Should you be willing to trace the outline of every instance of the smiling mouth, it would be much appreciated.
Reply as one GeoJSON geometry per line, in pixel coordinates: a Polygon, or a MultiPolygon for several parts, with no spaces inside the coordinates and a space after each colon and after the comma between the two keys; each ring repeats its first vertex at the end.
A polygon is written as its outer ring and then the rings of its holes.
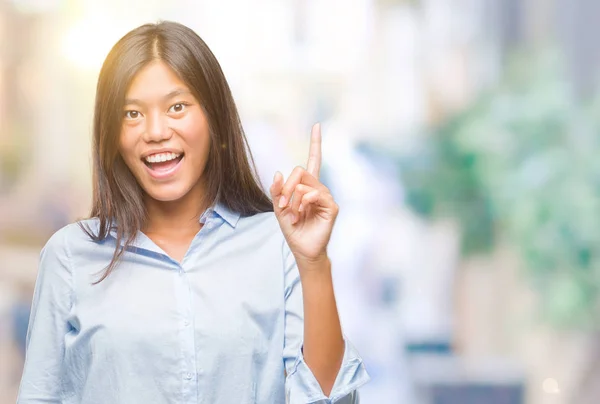
{"type": "Polygon", "coordinates": [[[150,169],[155,172],[160,173],[169,171],[176,167],[183,158],[185,154],[181,153],[180,155],[175,158],[164,161],[156,161],[150,162],[146,159],[142,160],[145,165],[150,169]]]}

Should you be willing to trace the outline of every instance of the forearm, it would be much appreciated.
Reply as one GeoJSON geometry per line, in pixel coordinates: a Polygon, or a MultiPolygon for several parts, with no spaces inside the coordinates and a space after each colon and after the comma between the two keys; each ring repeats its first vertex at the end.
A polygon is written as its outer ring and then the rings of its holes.
{"type": "Polygon", "coordinates": [[[305,361],[319,383],[324,393],[329,396],[342,362],[344,350],[344,343],[334,293],[331,270],[331,264],[328,258],[318,262],[306,263],[298,262],[303,290],[304,320],[304,337],[303,354],[305,361]]]}

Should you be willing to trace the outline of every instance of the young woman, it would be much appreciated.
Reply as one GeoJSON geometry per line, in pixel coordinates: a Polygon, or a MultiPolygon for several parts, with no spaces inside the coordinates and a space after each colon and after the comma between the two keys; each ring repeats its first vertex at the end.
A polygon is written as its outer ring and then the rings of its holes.
{"type": "Polygon", "coordinates": [[[285,182],[277,172],[268,198],[259,186],[234,101],[219,64],[205,43],[190,29],[174,22],[144,25],[125,35],[109,53],[100,73],[96,96],[93,144],[94,191],[91,218],[63,228],[53,235],[42,251],[28,334],[26,361],[19,394],[18,403],[158,403],[267,403],[357,403],[356,389],[369,379],[360,356],[342,334],[334,296],[327,245],[339,209],[327,188],[318,181],[321,158],[319,125],[313,127],[307,169],[297,167],[285,182]]]}

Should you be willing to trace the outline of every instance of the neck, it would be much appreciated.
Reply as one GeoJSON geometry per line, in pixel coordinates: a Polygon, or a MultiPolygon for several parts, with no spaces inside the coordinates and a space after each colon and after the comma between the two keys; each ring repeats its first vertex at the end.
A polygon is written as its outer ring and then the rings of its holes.
{"type": "Polygon", "coordinates": [[[158,201],[146,195],[145,202],[148,219],[144,231],[147,233],[167,235],[172,234],[180,234],[189,232],[194,233],[198,231],[201,226],[199,222],[200,217],[206,208],[203,198],[204,194],[202,187],[199,184],[194,187],[183,197],[175,201],[158,201]]]}

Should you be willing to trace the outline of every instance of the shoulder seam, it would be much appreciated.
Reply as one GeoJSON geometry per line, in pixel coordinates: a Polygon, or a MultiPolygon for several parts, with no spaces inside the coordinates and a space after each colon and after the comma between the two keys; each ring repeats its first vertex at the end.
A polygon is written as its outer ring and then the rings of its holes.
{"type": "MultiPolygon", "coordinates": [[[[72,255],[70,247],[68,242],[67,231],[64,232],[63,241],[65,250],[65,254],[67,259],[67,264],[70,274],[70,311],[74,305],[74,270],[72,264],[72,255]]],[[[66,227],[70,228],[74,226],[78,226],[77,223],[73,223],[66,227]]]]}

